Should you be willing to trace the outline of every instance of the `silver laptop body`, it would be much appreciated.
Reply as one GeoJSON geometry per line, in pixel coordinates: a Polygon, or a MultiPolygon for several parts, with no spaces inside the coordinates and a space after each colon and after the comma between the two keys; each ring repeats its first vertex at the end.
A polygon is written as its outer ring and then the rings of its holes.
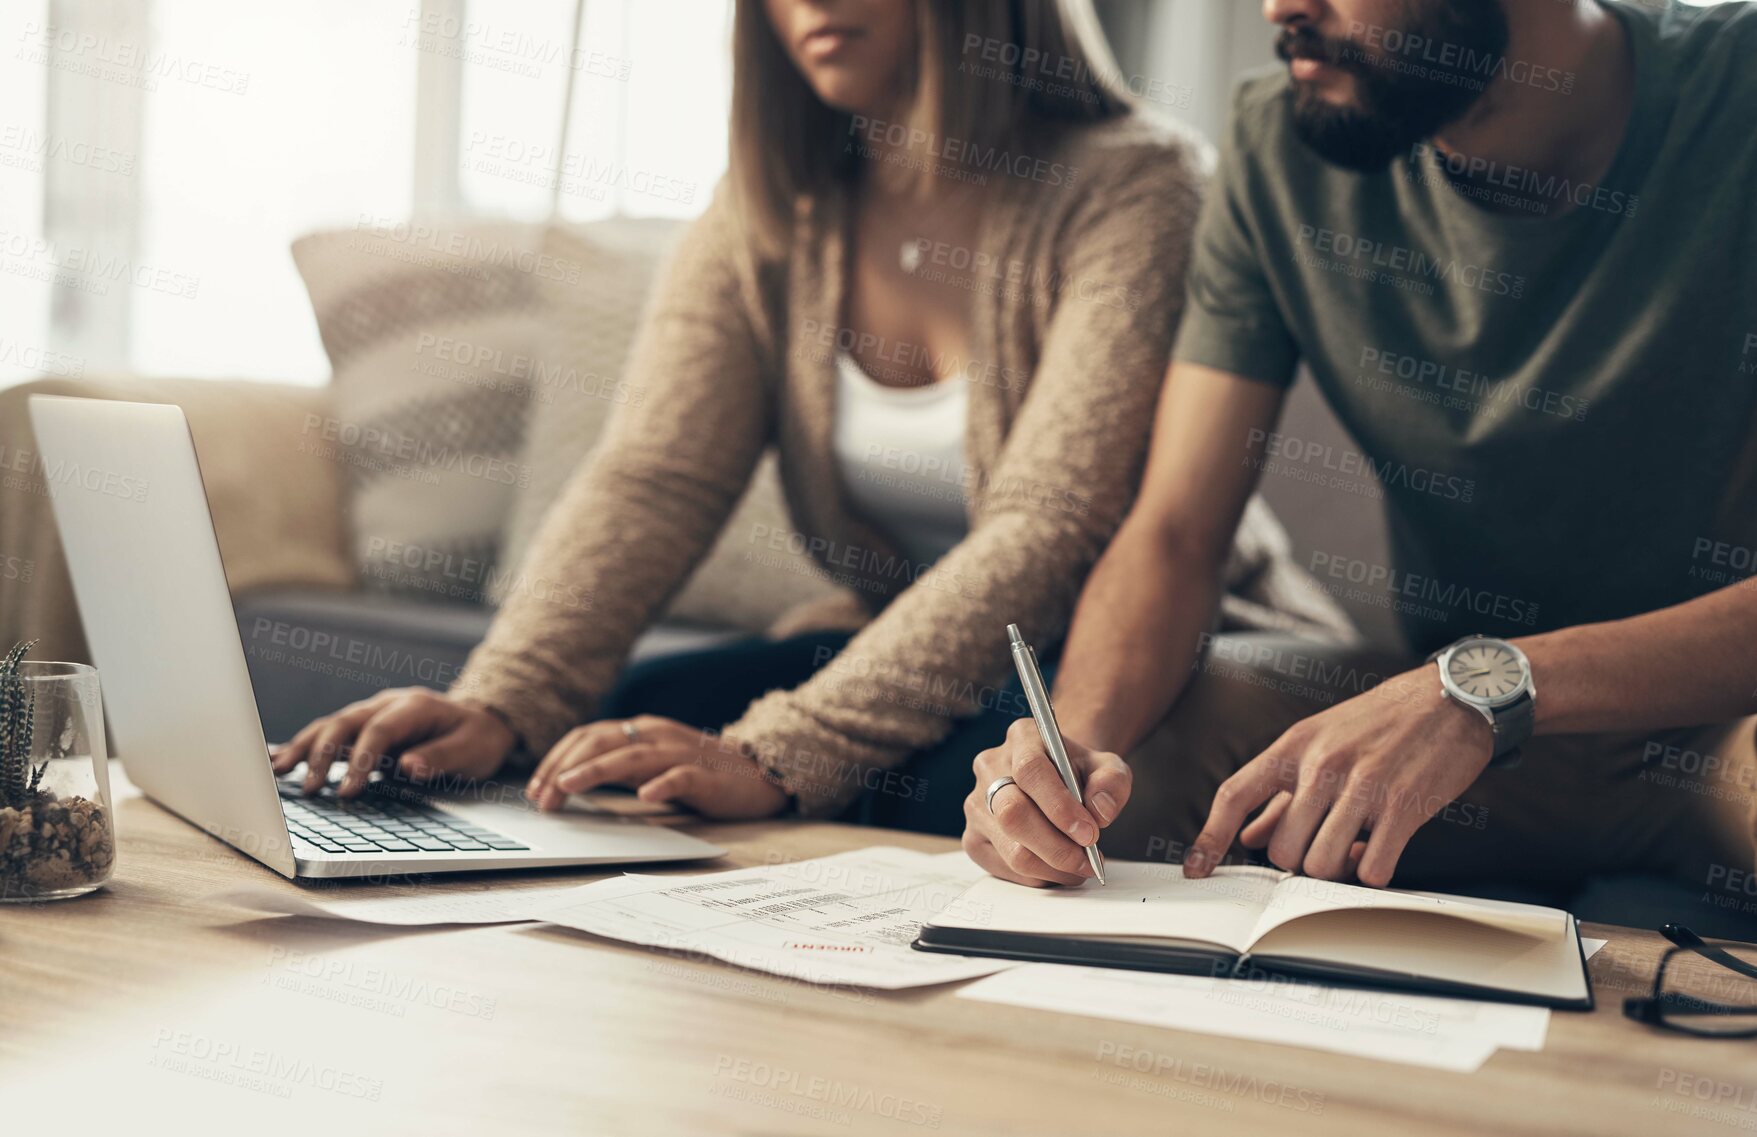
{"type": "Polygon", "coordinates": [[[361,850],[347,828],[315,830],[308,806],[283,798],[274,779],[191,434],[181,409],[173,406],[33,395],[29,401],[35,435],[86,636],[98,668],[106,709],[128,777],[152,800],[287,877],[344,877],[666,861],[719,856],[723,849],[648,821],[577,813],[542,814],[526,806],[515,788],[488,783],[404,799],[373,794],[369,814],[457,836],[443,840],[377,842],[392,847],[361,850]]]}

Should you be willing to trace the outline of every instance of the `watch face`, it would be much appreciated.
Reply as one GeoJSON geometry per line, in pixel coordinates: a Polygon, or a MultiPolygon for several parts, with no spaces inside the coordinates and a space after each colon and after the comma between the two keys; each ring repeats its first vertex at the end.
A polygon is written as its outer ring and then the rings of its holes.
{"type": "Polygon", "coordinates": [[[1516,696],[1526,684],[1526,669],[1522,657],[1510,644],[1495,640],[1474,640],[1463,644],[1453,651],[1446,663],[1449,677],[1458,690],[1474,701],[1491,704],[1516,696]]]}

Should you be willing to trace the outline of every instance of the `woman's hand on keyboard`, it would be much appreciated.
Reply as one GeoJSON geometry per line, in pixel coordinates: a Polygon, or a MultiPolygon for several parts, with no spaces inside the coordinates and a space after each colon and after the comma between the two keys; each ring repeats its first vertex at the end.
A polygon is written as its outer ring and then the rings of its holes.
{"type": "Polygon", "coordinates": [[[640,800],[655,803],[674,802],[711,818],[748,819],[777,815],[786,805],[789,797],[754,760],[733,744],[679,722],[655,716],[641,716],[626,720],[607,720],[580,726],[561,739],[545,757],[527,785],[526,796],[544,810],[560,809],[569,794],[607,785],[637,789],[640,800]]]}
{"type": "Polygon", "coordinates": [[[393,764],[407,777],[420,782],[444,775],[475,779],[493,776],[516,745],[515,733],[497,714],[474,705],[460,703],[427,688],[390,689],[306,725],[291,741],[273,752],[270,760],[276,775],[286,774],[303,761],[308,765],[303,787],[306,793],[315,793],[326,784],[331,766],[341,760],[346,770],[337,793],[349,798],[364,790],[374,769],[391,770],[393,764]]]}

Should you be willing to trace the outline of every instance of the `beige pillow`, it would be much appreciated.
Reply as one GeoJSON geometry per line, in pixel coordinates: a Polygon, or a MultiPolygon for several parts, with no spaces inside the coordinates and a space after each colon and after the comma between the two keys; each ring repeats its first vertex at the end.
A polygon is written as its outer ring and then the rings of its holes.
{"type": "Polygon", "coordinates": [[[235,597],[257,588],[292,585],[348,588],[355,580],[341,520],[342,482],[334,465],[300,448],[303,426],[328,411],[326,390],[238,380],[161,379],[126,376],[43,380],[0,390],[0,645],[41,638],[36,658],[90,663],[27,411],[28,396],[42,394],[177,404],[184,409],[191,428],[228,581],[235,597]]]}
{"type": "Polygon", "coordinates": [[[543,229],[516,225],[439,227],[416,224],[319,233],[296,241],[292,252],[309,293],[332,370],[332,415],[307,431],[301,444],[334,460],[348,481],[352,540],[361,580],[366,586],[438,599],[482,601],[492,578],[505,521],[528,478],[521,461],[531,386],[531,346],[543,327],[544,282],[579,278],[581,264],[558,260],[543,248],[543,229]]]}
{"type": "MultiPolygon", "coordinates": [[[[503,565],[517,566],[548,509],[591,452],[615,408],[643,395],[621,379],[642,310],[664,253],[683,228],[676,222],[621,220],[550,232],[551,250],[557,258],[582,260],[589,267],[577,283],[547,282],[555,317],[538,352],[563,380],[538,389],[522,462],[530,480],[516,502],[503,549],[503,565]]],[[[772,533],[792,530],[772,455],[764,460],[717,544],[669,609],[670,618],[763,632],[796,605],[837,596],[840,592],[803,553],[763,551],[759,560],[744,536],[766,525],[772,533]]],[[[516,568],[499,576],[502,582],[517,578],[516,568]]]]}

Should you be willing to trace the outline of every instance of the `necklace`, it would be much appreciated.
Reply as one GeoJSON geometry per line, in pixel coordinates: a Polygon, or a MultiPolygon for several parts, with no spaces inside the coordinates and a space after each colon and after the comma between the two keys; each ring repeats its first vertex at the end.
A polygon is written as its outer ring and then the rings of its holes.
{"type": "MultiPolygon", "coordinates": [[[[902,241],[898,249],[898,263],[904,275],[915,276],[920,270],[924,262],[924,249],[934,244],[929,238],[919,236],[902,241]]],[[[962,187],[947,194],[917,222],[921,230],[925,229],[953,205],[962,201],[970,195],[967,187],[962,187]]]]}

